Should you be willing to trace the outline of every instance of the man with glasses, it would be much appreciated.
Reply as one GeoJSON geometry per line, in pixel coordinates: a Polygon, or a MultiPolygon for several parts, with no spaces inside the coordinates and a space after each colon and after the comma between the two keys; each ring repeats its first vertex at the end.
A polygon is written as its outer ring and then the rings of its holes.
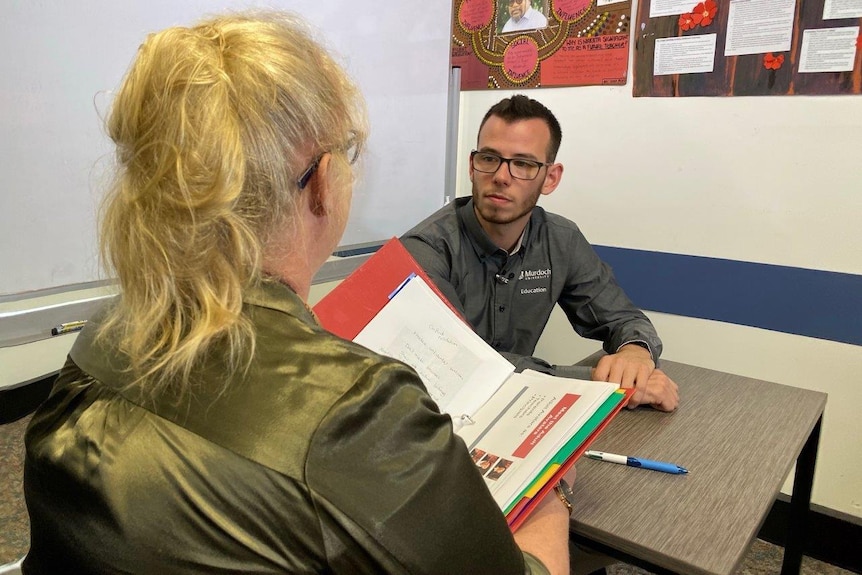
{"type": "MultiPolygon", "coordinates": [[[[678,406],[677,385],[655,366],[663,347],[649,319],[633,305],[616,282],[609,267],[600,260],[575,223],[535,205],[541,195],[551,194],[560,184],[564,166],[554,161],[563,135],[558,120],[544,105],[521,94],[496,103],[486,114],[480,126],[477,147],[470,155],[471,197],[457,198],[401,237],[403,243],[436,284],[482,338],[521,369],[530,368],[560,376],[616,382],[637,389],[628,406],[649,405],[667,412],[678,406]],[[551,365],[531,355],[555,305],[560,304],[577,334],[602,341],[608,354],[602,357],[594,369],[551,365]]],[[[601,573],[615,560],[579,546],[570,545],[572,574],[601,573]]]]}
{"type": "Polygon", "coordinates": [[[529,367],[557,375],[614,382],[637,389],[628,406],[648,405],[671,412],[678,406],[677,385],[655,366],[663,346],[651,322],[636,308],[616,282],[610,268],[602,262],[574,222],[536,206],[539,196],[551,194],[560,184],[564,166],[554,161],[563,135],[557,119],[544,105],[521,94],[496,103],[486,114],[480,126],[477,147],[470,155],[471,197],[457,198],[401,237],[404,244],[435,283],[481,337],[520,368],[529,367]],[[570,366],[551,366],[531,356],[555,305],[559,303],[577,334],[602,341],[607,353],[592,370],[570,366]]]}
{"type": "Polygon", "coordinates": [[[508,6],[509,18],[502,28],[501,33],[517,32],[545,28],[547,25],[547,19],[544,14],[533,8],[530,0],[504,0],[504,4],[508,6]]]}

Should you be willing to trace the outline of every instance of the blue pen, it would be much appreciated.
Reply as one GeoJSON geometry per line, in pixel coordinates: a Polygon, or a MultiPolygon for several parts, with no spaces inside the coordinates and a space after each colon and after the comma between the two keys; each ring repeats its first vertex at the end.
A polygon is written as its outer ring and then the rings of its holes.
{"type": "Polygon", "coordinates": [[[586,451],[584,454],[591,459],[615,463],[635,467],[663,472],[673,474],[688,474],[688,469],[675,464],[620,455],[596,451],[586,451]]]}

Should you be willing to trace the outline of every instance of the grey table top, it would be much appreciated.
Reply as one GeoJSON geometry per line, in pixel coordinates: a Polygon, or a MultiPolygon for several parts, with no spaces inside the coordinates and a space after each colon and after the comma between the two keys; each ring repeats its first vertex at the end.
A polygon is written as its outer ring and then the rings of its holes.
{"type": "Polygon", "coordinates": [[[581,458],[578,464],[572,529],[577,533],[638,558],[679,573],[704,574],[730,574],[735,571],[762,524],[804,444],[824,409],[827,394],[724,373],[670,361],[662,361],[662,369],[679,385],[681,401],[676,413],[664,413],[648,408],[622,411],[594,443],[591,449],[676,463],[689,469],[689,475],[674,475],[581,458]]]}

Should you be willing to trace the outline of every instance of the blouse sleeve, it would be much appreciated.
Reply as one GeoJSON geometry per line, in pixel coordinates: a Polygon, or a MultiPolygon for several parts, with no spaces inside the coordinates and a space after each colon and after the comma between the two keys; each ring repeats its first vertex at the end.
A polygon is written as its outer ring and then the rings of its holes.
{"type": "Polygon", "coordinates": [[[547,572],[534,557],[521,553],[510,532],[504,517],[474,465],[462,440],[453,433],[450,417],[441,414],[414,371],[401,363],[392,361],[378,363],[362,375],[326,417],[312,442],[305,474],[321,525],[327,558],[334,573],[404,573],[427,574],[478,573],[513,574],[547,572]]]}

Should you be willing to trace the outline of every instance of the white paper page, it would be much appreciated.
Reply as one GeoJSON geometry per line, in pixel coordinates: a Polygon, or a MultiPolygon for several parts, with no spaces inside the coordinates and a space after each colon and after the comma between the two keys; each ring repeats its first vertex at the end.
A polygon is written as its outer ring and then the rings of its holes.
{"type": "Polygon", "coordinates": [[[824,7],[823,19],[834,19],[855,18],[862,17],[862,0],[825,0],[824,7]]]}
{"type": "Polygon", "coordinates": [[[618,3],[625,1],[626,0],[597,0],[597,7],[604,7],[602,6],[618,3]]]}
{"type": "Polygon", "coordinates": [[[856,54],[856,43],[860,28],[859,26],[850,27],[819,29],[809,29],[804,31],[798,70],[801,73],[853,71],[856,54]]]}
{"type": "Polygon", "coordinates": [[[451,311],[420,277],[413,277],[353,340],[378,353],[401,360],[417,371],[431,396],[443,412],[450,414],[457,425],[461,414],[474,414],[514,370],[514,366],[488,345],[451,311]]]}
{"type": "Polygon", "coordinates": [[[694,7],[698,4],[697,0],[653,0],[650,6],[650,12],[649,16],[652,18],[664,16],[684,14],[692,11],[694,7]]]}
{"type": "Polygon", "coordinates": [[[605,400],[619,387],[615,384],[560,378],[528,370],[512,375],[497,392],[474,416],[472,425],[466,425],[457,431],[467,445],[495,500],[502,510],[506,509],[521,492],[530,485],[537,475],[605,400]]]}
{"type": "Polygon", "coordinates": [[[726,56],[790,51],[791,46],[796,0],[731,0],[729,10],[725,51],[726,56]]]}
{"type": "Polygon", "coordinates": [[[686,37],[660,38],[655,40],[654,72],[656,76],[673,74],[700,73],[713,72],[717,34],[706,34],[686,37]]]}

